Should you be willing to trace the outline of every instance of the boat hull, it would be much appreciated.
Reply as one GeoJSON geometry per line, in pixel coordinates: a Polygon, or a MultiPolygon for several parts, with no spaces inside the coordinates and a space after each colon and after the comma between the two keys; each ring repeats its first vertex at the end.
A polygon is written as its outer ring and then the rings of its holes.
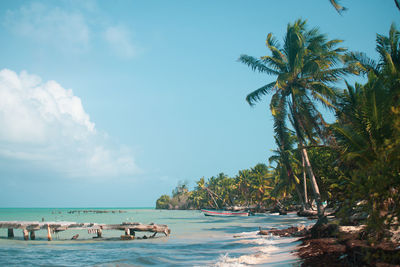
{"type": "Polygon", "coordinates": [[[249,216],[249,213],[247,212],[238,212],[226,211],[208,210],[201,210],[204,214],[206,216],[210,216],[227,217],[238,217],[236,216],[242,217],[249,216]]]}

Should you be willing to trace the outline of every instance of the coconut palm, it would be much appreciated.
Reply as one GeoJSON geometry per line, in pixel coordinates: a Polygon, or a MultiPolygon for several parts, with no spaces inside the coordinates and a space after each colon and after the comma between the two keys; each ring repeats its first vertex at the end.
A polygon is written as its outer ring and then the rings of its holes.
{"type": "Polygon", "coordinates": [[[271,53],[271,56],[264,56],[258,59],[247,55],[240,56],[239,61],[249,66],[252,70],[276,76],[276,80],[265,85],[249,94],[246,98],[247,102],[252,105],[261,100],[264,95],[272,94],[270,106],[275,126],[284,125],[288,119],[296,133],[298,144],[301,148],[300,151],[305,163],[306,170],[309,177],[317,205],[320,218],[325,216],[318,185],[308,155],[307,150],[304,145],[307,141],[315,144],[322,141],[326,141],[326,129],[327,125],[317,107],[317,102],[328,108],[333,108],[337,95],[336,89],[331,85],[348,72],[348,68],[339,66],[341,62],[341,57],[345,49],[336,46],[343,41],[337,39],[329,40],[315,28],[308,30],[306,26],[306,21],[298,20],[288,26],[282,47],[270,32],[267,37],[266,44],[271,53]]]}
{"type": "Polygon", "coordinates": [[[251,173],[251,194],[253,199],[252,203],[256,203],[258,206],[262,206],[264,201],[269,199],[270,192],[273,188],[274,182],[274,178],[267,165],[260,163],[250,169],[251,173]]]}

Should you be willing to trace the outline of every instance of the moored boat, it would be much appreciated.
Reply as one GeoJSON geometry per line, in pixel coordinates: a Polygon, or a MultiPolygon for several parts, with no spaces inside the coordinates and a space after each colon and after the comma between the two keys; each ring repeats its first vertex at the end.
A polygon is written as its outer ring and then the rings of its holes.
{"type": "Polygon", "coordinates": [[[240,216],[249,216],[249,212],[236,212],[232,211],[218,210],[208,210],[202,209],[201,211],[203,212],[205,216],[218,216],[223,217],[240,216]]]}

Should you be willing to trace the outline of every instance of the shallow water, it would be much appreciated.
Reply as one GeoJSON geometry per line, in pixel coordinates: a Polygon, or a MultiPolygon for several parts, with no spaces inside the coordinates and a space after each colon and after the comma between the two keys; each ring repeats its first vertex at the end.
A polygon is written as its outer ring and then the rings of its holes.
{"type": "MultiPolygon", "coordinates": [[[[0,221],[22,220],[27,221],[58,221],[109,223],[133,222],[167,224],[172,231],[170,236],[144,240],[120,241],[119,236],[124,233],[120,231],[103,231],[103,239],[92,239],[93,235],[84,230],[69,230],[53,235],[54,241],[48,242],[46,238],[48,231],[41,230],[36,232],[36,240],[30,241],[23,240],[22,230],[14,230],[15,237],[13,240],[7,239],[7,229],[0,229],[0,266],[99,266],[103,267],[126,266],[237,266],[298,266],[299,260],[292,252],[297,244],[296,239],[267,236],[256,236],[257,231],[260,226],[265,230],[272,227],[281,228],[301,224],[309,224],[313,222],[290,213],[286,216],[273,215],[242,217],[231,217],[225,218],[204,216],[200,211],[174,211],[147,209],[112,209],[125,211],[121,213],[67,213],[71,210],[94,210],[90,208],[86,209],[0,209],[0,221]],[[71,237],[79,233],[79,239],[71,241],[71,237]]],[[[144,234],[136,232],[139,237],[144,234]]]]}

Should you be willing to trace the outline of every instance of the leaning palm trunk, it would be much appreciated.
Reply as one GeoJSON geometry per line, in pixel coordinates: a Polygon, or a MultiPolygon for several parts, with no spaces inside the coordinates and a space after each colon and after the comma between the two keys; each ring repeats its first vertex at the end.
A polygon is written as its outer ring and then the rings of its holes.
{"type": "Polygon", "coordinates": [[[305,162],[305,165],[307,173],[310,178],[312,188],[317,205],[318,216],[320,220],[322,218],[325,216],[324,211],[324,207],[323,207],[318,185],[309,160],[307,151],[304,147],[302,142],[300,141],[301,148],[301,152],[305,162]]]}
{"type": "Polygon", "coordinates": [[[305,161],[303,155],[301,155],[302,159],[302,165],[303,181],[303,186],[304,198],[305,208],[308,209],[309,207],[308,195],[307,190],[307,178],[305,165],[305,161]]]}
{"type": "Polygon", "coordinates": [[[321,219],[325,217],[324,210],[319,189],[311,164],[309,160],[308,153],[304,145],[303,140],[303,132],[305,132],[305,128],[302,122],[302,119],[297,111],[297,107],[294,99],[292,96],[292,124],[295,129],[301,154],[304,161],[306,171],[310,179],[311,185],[313,192],[315,200],[317,204],[318,217],[321,219]]]}

